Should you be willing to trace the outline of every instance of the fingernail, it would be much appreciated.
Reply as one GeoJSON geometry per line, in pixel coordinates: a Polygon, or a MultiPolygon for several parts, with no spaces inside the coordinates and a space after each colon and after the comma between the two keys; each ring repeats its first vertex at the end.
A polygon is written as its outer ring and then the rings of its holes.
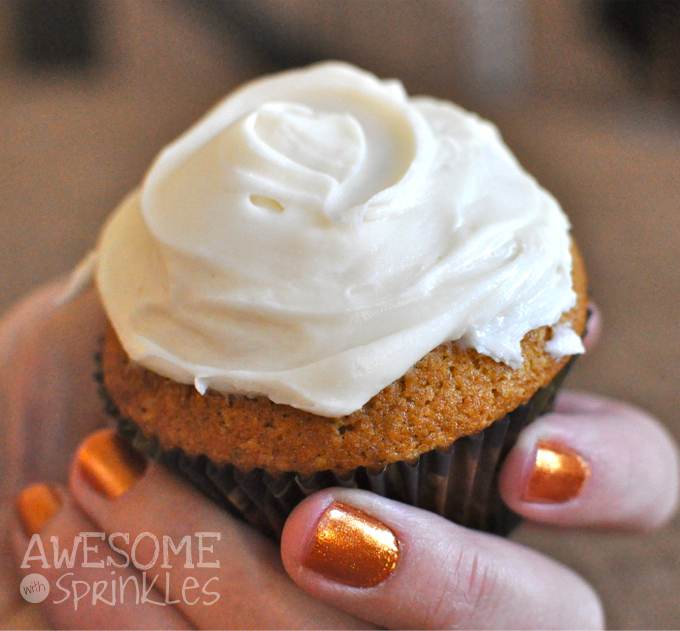
{"type": "Polygon", "coordinates": [[[23,490],[17,498],[16,508],[23,531],[29,537],[42,531],[45,526],[61,508],[62,502],[60,497],[56,490],[46,484],[34,484],[23,490]]]}
{"type": "Polygon", "coordinates": [[[590,474],[590,466],[577,452],[570,448],[552,441],[540,440],[537,444],[534,467],[523,498],[524,501],[536,503],[562,503],[572,499],[578,495],[590,474]]]}
{"type": "Polygon", "coordinates": [[[396,568],[399,557],[399,543],[393,532],[386,526],[366,513],[345,504],[334,502],[328,507],[319,520],[303,565],[329,579],[354,587],[366,588],[376,586],[389,577],[396,568]]]}
{"type": "Polygon", "coordinates": [[[80,471],[89,484],[98,492],[110,499],[114,499],[124,494],[144,475],[147,464],[143,455],[113,430],[106,429],[98,431],[86,439],[82,444],[77,455],[77,460],[80,471]]]}

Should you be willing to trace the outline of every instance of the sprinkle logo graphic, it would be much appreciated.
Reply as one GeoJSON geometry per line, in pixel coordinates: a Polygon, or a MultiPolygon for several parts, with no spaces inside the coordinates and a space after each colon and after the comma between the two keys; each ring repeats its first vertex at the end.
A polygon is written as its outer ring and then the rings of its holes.
{"type": "Polygon", "coordinates": [[[50,586],[48,580],[40,574],[36,573],[32,573],[24,577],[20,585],[20,593],[25,600],[31,603],[39,603],[46,599],[50,591],[50,586]]]}
{"type": "Polygon", "coordinates": [[[70,541],[60,541],[59,537],[51,536],[52,550],[45,546],[39,534],[33,534],[19,568],[28,570],[44,568],[54,588],[50,594],[50,582],[42,574],[30,573],[21,580],[20,589],[22,597],[30,603],[39,603],[50,597],[49,602],[56,605],[65,603],[76,611],[86,603],[96,606],[114,606],[118,604],[152,604],[164,607],[179,604],[211,606],[219,600],[219,576],[214,572],[220,568],[219,553],[215,546],[221,541],[221,532],[199,532],[184,536],[179,540],[168,535],[157,536],[150,532],[141,532],[135,536],[125,532],[81,532],[70,541]]]}

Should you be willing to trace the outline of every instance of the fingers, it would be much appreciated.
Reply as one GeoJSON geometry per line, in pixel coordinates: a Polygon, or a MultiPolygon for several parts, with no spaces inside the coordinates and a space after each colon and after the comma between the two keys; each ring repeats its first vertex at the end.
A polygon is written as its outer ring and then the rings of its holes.
{"type": "Polygon", "coordinates": [[[313,599],[294,584],[283,570],[277,545],[226,513],[186,484],[160,467],[146,465],[138,453],[111,432],[103,430],[87,439],[81,447],[71,477],[71,492],[80,506],[100,531],[129,533],[129,540],[118,539],[117,544],[132,557],[135,538],[141,533],[152,533],[158,541],[159,556],[155,564],[146,570],[149,577],[159,573],[169,573],[168,597],[199,628],[365,628],[367,624],[313,599]],[[188,582],[191,587],[196,580],[200,586],[185,599],[181,588],[188,582]],[[173,551],[186,539],[188,545],[177,552],[173,551]],[[204,589],[219,596],[207,597],[200,592],[204,589]],[[192,546],[191,560],[187,556],[187,546],[192,546]],[[204,599],[192,605],[198,596],[204,599]],[[209,562],[213,567],[200,566],[209,562]],[[215,600],[209,606],[203,602],[215,600]]]}
{"type": "Polygon", "coordinates": [[[285,568],[293,579],[312,595],[376,624],[391,628],[602,628],[602,611],[596,594],[582,579],[560,564],[509,541],[463,528],[433,514],[362,491],[331,489],[313,495],[294,510],[284,529],[281,552],[285,568]]]}
{"type": "Polygon", "coordinates": [[[592,395],[566,393],[559,397],[555,412],[541,418],[524,430],[516,446],[507,458],[500,477],[500,486],[503,499],[513,510],[531,520],[547,524],[572,527],[601,527],[644,530],[660,526],[672,517],[677,508],[679,468],[677,447],[668,432],[659,422],[645,413],[628,405],[592,395]]]}
{"type": "Polygon", "coordinates": [[[74,504],[65,489],[41,484],[29,487],[19,496],[18,511],[21,523],[13,533],[14,545],[17,555],[17,565],[21,564],[23,576],[29,580],[21,583],[22,594],[31,602],[40,602],[43,612],[55,628],[85,628],[172,629],[191,628],[190,622],[176,609],[164,605],[163,591],[151,586],[151,580],[129,565],[122,568],[104,561],[110,559],[121,565],[121,555],[110,547],[106,540],[108,533],[101,540],[99,526],[86,517],[74,504]],[[86,561],[84,549],[88,548],[86,561]]]}
{"type": "MultiPolygon", "coordinates": [[[[3,463],[7,469],[5,479],[20,485],[44,479],[65,481],[70,460],[75,449],[84,436],[103,422],[101,402],[98,397],[93,376],[96,367],[94,357],[106,325],[106,320],[94,290],[59,308],[56,302],[62,291],[62,283],[55,283],[36,292],[7,315],[0,324],[0,416],[6,453],[3,463]]],[[[3,489],[11,496],[19,489],[12,484],[5,484],[3,489]]]]}
{"type": "MultiPolygon", "coordinates": [[[[0,522],[3,534],[0,544],[0,556],[8,560],[10,547],[7,535],[12,516],[12,506],[17,492],[29,482],[45,479],[65,481],[71,456],[81,438],[102,422],[101,407],[92,377],[94,369],[93,355],[106,321],[93,291],[65,306],[59,307],[56,302],[62,291],[62,283],[57,282],[38,290],[5,314],[0,322],[0,443],[0,522]]],[[[0,569],[3,575],[0,581],[0,610],[22,603],[15,582],[15,566],[4,562],[0,569]]]]}

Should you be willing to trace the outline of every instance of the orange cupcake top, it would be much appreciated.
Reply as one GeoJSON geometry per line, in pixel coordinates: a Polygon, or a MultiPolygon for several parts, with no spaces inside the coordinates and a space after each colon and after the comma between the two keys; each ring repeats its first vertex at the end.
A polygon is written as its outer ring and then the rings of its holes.
{"type": "MultiPolygon", "coordinates": [[[[146,436],[156,436],[165,450],[180,446],[190,456],[205,454],[216,464],[230,463],[245,472],[259,466],[274,475],[290,471],[306,474],[329,469],[340,473],[361,466],[372,468],[396,461],[409,461],[430,450],[445,447],[458,438],[478,432],[531,398],[539,388],[549,383],[570,358],[555,360],[544,349],[552,334],[552,327],[542,327],[528,333],[522,341],[523,365],[516,371],[472,349],[462,350],[454,343],[443,343],[419,361],[405,374],[376,395],[357,412],[337,418],[322,417],[285,405],[274,403],[264,397],[251,398],[209,391],[202,397],[193,386],[178,383],[155,373],[130,360],[111,328],[105,342],[103,356],[104,385],[123,416],[136,422],[146,436]]],[[[573,280],[578,297],[577,305],[561,318],[580,334],[584,332],[587,314],[586,277],[581,257],[574,246],[573,280]]]]}

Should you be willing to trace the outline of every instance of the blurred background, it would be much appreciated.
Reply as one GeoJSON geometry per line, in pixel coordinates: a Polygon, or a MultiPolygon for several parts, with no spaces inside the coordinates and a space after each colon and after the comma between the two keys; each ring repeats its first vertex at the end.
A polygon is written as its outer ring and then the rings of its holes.
{"type": "MultiPolygon", "coordinates": [[[[345,59],[383,76],[401,78],[410,93],[427,93],[451,99],[494,120],[521,161],[565,206],[589,268],[592,294],[604,313],[605,333],[599,348],[576,366],[570,385],[631,401],[659,416],[679,438],[680,283],[680,1],[541,0],[192,0],[0,0],[0,313],[33,287],[68,272],[93,245],[102,221],[140,180],[154,155],[228,91],[256,75],[327,58],[345,59]]],[[[600,590],[611,628],[680,629],[680,520],[652,536],[557,533],[524,526],[512,537],[560,559],[587,577],[600,590]]],[[[4,621],[6,627],[42,625],[33,613],[4,621]]]]}

